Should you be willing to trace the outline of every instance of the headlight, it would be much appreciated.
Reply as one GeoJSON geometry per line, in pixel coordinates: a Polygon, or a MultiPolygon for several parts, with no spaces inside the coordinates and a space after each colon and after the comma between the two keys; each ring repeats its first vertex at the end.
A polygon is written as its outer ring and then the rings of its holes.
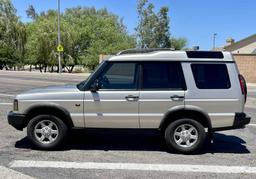
{"type": "Polygon", "coordinates": [[[18,111],[18,100],[16,98],[13,103],[13,109],[14,111],[18,111]]]}

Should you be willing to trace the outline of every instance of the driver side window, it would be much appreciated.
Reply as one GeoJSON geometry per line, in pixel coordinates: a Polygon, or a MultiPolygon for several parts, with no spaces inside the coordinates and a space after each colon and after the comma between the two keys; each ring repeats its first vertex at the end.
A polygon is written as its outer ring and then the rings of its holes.
{"type": "Polygon", "coordinates": [[[100,74],[98,79],[99,83],[100,89],[121,89],[126,90],[126,89],[130,90],[132,89],[136,89],[137,84],[137,80],[136,76],[137,72],[137,67],[136,63],[124,62],[118,62],[114,63],[109,63],[105,70],[104,70],[102,74],[100,74]]]}

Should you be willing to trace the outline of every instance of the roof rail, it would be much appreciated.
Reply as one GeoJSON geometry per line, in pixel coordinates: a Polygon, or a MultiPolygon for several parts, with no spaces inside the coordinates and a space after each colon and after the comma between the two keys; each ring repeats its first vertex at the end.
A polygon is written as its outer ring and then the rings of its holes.
{"type": "Polygon", "coordinates": [[[173,51],[176,49],[170,48],[132,48],[134,49],[129,49],[118,52],[117,55],[132,54],[143,53],[147,53],[159,51],[173,51]]]}

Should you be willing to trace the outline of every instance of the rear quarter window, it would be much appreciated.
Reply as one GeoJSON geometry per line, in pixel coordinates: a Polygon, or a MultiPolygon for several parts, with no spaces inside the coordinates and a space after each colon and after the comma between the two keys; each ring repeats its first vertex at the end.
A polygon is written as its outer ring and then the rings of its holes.
{"type": "Polygon", "coordinates": [[[232,86],[231,85],[227,68],[226,64],[191,64],[191,66],[194,78],[197,88],[202,89],[228,89],[232,86]]]}
{"type": "Polygon", "coordinates": [[[185,82],[181,65],[179,62],[147,62],[143,63],[143,76],[142,89],[149,90],[185,90],[186,86],[185,82]]]}

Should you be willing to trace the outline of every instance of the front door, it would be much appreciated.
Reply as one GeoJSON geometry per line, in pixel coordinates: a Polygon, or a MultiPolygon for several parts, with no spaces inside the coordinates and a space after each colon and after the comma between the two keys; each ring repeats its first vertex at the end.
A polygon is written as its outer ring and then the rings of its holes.
{"type": "Polygon", "coordinates": [[[89,128],[139,128],[139,119],[138,115],[139,111],[139,92],[137,91],[138,77],[138,65],[133,62],[106,62],[108,63],[102,72],[96,79],[98,84],[99,88],[96,92],[86,91],[85,93],[84,104],[85,126],[89,128]]]}

